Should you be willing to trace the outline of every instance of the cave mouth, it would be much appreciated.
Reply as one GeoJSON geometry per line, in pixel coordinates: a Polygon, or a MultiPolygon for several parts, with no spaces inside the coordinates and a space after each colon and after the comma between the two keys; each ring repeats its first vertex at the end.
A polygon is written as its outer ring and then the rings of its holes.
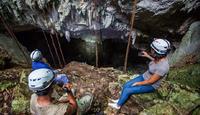
{"type": "MultiPolygon", "coordinates": [[[[46,32],[45,33],[47,40],[45,38],[42,30],[40,29],[35,29],[33,30],[18,32],[16,34],[18,41],[25,47],[26,47],[29,52],[33,51],[35,49],[39,49],[42,53],[44,58],[46,58],[48,62],[51,66],[55,68],[59,68],[59,58],[62,63],[63,63],[61,53],[59,49],[59,45],[55,35],[52,35],[58,53],[58,57],[56,54],[50,35],[50,33],[46,32]],[[51,55],[48,46],[49,45],[55,61],[53,61],[53,59],[51,55]]],[[[96,50],[95,49],[96,45],[97,44],[88,42],[85,40],[74,38],[73,37],[69,43],[65,37],[60,37],[59,35],[59,40],[66,64],[72,61],[77,61],[85,63],[92,65],[95,65],[96,55],[95,56],[96,50]]],[[[99,47],[99,66],[102,67],[112,67],[120,69],[122,69],[122,68],[124,64],[124,60],[126,49],[127,44],[124,40],[120,39],[104,39],[99,47]]],[[[139,51],[135,48],[131,47],[129,52],[128,67],[136,66],[144,63],[147,60],[144,58],[138,57],[138,53],[139,51]]]]}

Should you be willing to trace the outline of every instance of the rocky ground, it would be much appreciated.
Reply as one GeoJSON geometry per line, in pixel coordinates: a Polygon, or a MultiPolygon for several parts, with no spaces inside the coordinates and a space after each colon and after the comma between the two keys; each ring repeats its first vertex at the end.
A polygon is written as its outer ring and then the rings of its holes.
{"type": "MultiPolygon", "coordinates": [[[[75,62],[71,62],[63,69],[62,73],[66,73],[69,77],[72,82],[73,82],[73,86],[76,90],[76,98],[80,98],[85,92],[91,92],[94,96],[94,100],[90,109],[87,114],[94,114],[103,115],[101,114],[112,115],[116,114],[119,115],[131,115],[138,114],[142,115],[155,114],[167,114],[174,115],[172,114],[184,115],[191,114],[196,115],[200,114],[200,100],[199,89],[193,88],[188,87],[190,86],[173,83],[169,81],[164,82],[159,90],[153,93],[132,96],[122,108],[121,110],[117,111],[107,106],[110,98],[116,98],[119,96],[122,84],[129,79],[134,78],[136,73],[125,74],[121,71],[117,70],[113,68],[98,68],[88,65],[84,63],[75,62]]],[[[29,114],[29,99],[31,94],[28,90],[27,83],[27,76],[31,69],[13,68],[0,71],[0,80],[1,78],[0,87],[0,113],[5,114],[29,114]]]]}
{"type": "Polygon", "coordinates": [[[3,114],[16,114],[27,113],[29,112],[28,107],[29,109],[29,102],[30,94],[28,90],[27,83],[27,73],[31,72],[30,71],[30,69],[15,68],[11,68],[13,69],[0,70],[0,80],[1,78],[0,85],[0,113],[3,114]]]}

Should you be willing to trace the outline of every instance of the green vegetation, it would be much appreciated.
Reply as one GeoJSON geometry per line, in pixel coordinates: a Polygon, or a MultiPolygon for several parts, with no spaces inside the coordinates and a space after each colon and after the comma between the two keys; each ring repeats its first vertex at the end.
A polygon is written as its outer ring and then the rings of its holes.
{"type": "Polygon", "coordinates": [[[171,81],[173,83],[179,83],[183,85],[187,85],[191,87],[196,89],[200,89],[200,64],[194,64],[192,65],[187,65],[183,67],[179,68],[173,68],[171,69],[167,78],[167,80],[171,81]]]}
{"type": "Polygon", "coordinates": [[[12,88],[16,86],[16,83],[15,82],[7,81],[1,81],[0,84],[0,91],[2,91],[7,89],[12,88]]]}

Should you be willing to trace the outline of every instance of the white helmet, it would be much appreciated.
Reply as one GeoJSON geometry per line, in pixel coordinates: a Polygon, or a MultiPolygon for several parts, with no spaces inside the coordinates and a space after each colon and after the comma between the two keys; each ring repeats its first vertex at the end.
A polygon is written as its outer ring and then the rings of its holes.
{"type": "Polygon", "coordinates": [[[42,59],[42,55],[41,51],[40,51],[37,49],[33,51],[32,52],[30,55],[30,59],[31,57],[32,61],[38,61],[42,59]]]}
{"type": "Polygon", "coordinates": [[[33,91],[33,92],[42,91],[48,88],[52,83],[54,78],[54,74],[52,70],[50,69],[42,68],[44,69],[38,69],[31,72],[28,77],[28,83],[29,89],[33,91]]]}
{"type": "Polygon", "coordinates": [[[165,39],[157,39],[153,41],[150,46],[151,46],[152,50],[153,48],[155,52],[162,55],[165,54],[167,54],[170,48],[170,42],[165,39]]]}

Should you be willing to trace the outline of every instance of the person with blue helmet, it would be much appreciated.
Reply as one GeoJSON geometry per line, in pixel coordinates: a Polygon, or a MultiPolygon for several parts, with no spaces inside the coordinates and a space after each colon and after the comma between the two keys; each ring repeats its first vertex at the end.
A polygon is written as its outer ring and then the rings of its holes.
{"type": "Polygon", "coordinates": [[[154,91],[159,88],[160,85],[162,80],[165,78],[169,70],[169,65],[167,57],[167,55],[169,52],[171,48],[170,47],[170,42],[165,39],[157,39],[153,41],[150,46],[151,46],[151,52],[150,56],[147,52],[143,51],[142,51],[140,56],[142,56],[150,59],[151,61],[148,66],[148,69],[144,74],[137,77],[127,82],[123,85],[122,91],[120,96],[119,99],[115,100],[111,100],[113,101],[113,103],[109,103],[107,104],[113,108],[118,109],[120,109],[121,108],[132,94],[138,94],[149,93],[154,91]]]}

